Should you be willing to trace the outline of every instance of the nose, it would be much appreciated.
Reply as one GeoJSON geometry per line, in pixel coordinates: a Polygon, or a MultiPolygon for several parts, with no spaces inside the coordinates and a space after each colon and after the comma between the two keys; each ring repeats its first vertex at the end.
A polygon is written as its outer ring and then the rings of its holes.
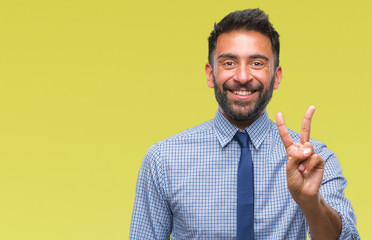
{"type": "Polygon", "coordinates": [[[252,78],[252,76],[250,72],[250,68],[244,64],[242,64],[238,66],[236,70],[236,81],[238,81],[242,84],[244,84],[251,80],[252,78]]]}

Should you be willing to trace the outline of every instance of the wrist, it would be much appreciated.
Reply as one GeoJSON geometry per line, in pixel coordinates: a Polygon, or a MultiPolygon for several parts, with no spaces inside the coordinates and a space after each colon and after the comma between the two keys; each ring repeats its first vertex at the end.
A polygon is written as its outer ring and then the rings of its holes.
{"type": "Polygon", "coordinates": [[[312,212],[318,212],[326,206],[325,202],[321,196],[319,192],[318,194],[317,194],[313,196],[301,197],[296,200],[295,200],[304,213],[307,212],[311,213],[312,212]]]}

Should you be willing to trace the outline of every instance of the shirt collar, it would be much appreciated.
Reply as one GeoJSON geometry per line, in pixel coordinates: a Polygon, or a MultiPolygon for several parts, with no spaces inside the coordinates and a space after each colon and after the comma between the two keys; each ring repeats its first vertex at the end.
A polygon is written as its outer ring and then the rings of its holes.
{"type": "MultiPolygon", "coordinates": [[[[266,137],[270,130],[270,125],[271,121],[268,117],[266,110],[260,117],[243,131],[247,132],[255,149],[258,150],[258,149],[266,137]]],[[[214,119],[214,127],[215,133],[222,147],[225,147],[233,138],[238,131],[242,131],[225,118],[222,114],[218,108],[218,110],[214,119]]]]}

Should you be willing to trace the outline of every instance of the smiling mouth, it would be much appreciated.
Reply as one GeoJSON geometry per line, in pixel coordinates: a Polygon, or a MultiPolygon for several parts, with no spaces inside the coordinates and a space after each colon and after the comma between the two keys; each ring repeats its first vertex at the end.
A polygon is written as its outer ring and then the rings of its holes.
{"type": "Polygon", "coordinates": [[[240,90],[236,91],[231,91],[232,93],[238,96],[249,96],[255,92],[257,91],[253,90],[249,91],[247,90],[240,90]]]}

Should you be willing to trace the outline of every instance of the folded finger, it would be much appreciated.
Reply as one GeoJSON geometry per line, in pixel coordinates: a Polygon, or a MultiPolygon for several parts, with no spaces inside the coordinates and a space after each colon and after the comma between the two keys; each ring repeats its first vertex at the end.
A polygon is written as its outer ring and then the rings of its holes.
{"type": "Polygon", "coordinates": [[[304,157],[308,157],[315,153],[314,149],[311,143],[310,142],[306,142],[302,145],[303,151],[303,153],[302,151],[304,157]]]}
{"type": "Polygon", "coordinates": [[[314,169],[319,168],[324,168],[324,161],[319,155],[315,154],[313,154],[308,160],[304,170],[303,173],[306,175],[310,174],[314,169]]]}

